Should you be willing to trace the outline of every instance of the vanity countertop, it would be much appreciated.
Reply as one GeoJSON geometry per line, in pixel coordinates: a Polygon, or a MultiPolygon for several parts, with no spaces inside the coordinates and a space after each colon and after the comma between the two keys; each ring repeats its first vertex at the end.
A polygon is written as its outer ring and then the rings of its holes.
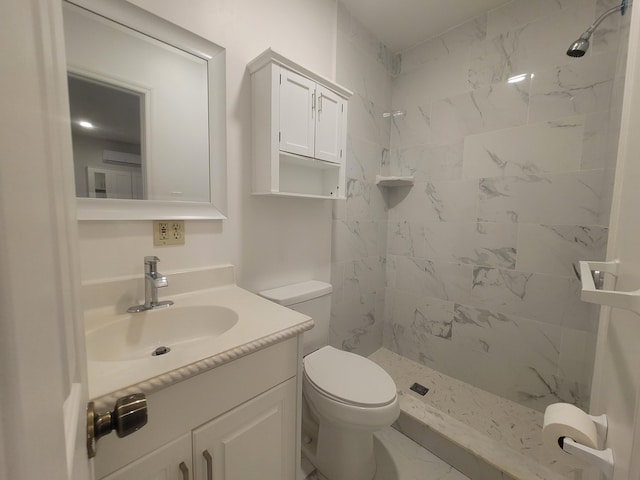
{"type": "MultiPolygon", "coordinates": [[[[137,392],[149,394],[263,348],[299,334],[313,327],[313,321],[307,316],[269,301],[231,283],[220,285],[207,289],[170,295],[162,295],[162,299],[172,299],[175,305],[162,309],[164,315],[180,312],[192,307],[215,306],[229,309],[237,314],[237,322],[231,328],[214,337],[190,342],[186,348],[179,345],[166,355],[152,356],[151,354],[124,359],[105,359],[91,351],[91,341],[87,344],[88,355],[89,396],[95,401],[97,407],[106,406],[122,396],[137,392]]],[[[85,331],[87,338],[113,327],[116,322],[127,322],[126,339],[134,341],[144,327],[139,327],[136,321],[136,314],[129,314],[120,306],[103,306],[85,310],[85,331]]],[[[89,290],[94,289],[98,284],[88,285],[89,290]]],[[[181,321],[177,314],[176,323],[181,321]]],[[[102,291],[110,289],[107,285],[102,291]]]]}

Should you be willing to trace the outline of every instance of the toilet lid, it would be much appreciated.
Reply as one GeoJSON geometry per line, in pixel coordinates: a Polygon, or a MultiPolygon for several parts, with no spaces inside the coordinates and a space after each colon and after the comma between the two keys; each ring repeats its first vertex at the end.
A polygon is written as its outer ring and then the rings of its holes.
{"type": "Polygon", "coordinates": [[[309,381],[318,389],[337,399],[351,404],[365,406],[380,406],[390,404],[396,398],[396,385],[392,378],[379,366],[373,362],[361,356],[326,346],[309,355],[304,358],[304,371],[309,381]]]}

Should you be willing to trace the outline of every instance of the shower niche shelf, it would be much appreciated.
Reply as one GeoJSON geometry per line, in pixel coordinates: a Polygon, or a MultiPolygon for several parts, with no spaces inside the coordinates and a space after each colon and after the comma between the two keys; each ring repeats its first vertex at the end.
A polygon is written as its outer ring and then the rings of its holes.
{"type": "Polygon", "coordinates": [[[414,176],[388,176],[376,175],[376,185],[383,187],[405,187],[414,185],[414,176]]]}

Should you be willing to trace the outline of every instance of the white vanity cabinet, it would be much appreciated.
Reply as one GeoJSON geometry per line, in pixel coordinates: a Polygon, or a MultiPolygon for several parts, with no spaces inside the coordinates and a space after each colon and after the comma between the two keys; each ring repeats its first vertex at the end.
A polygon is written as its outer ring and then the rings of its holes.
{"type": "Polygon", "coordinates": [[[283,384],[249,401],[241,406],[193,431],[194,471],[194,478],[203,480],[272,479],[295,480],[293,467],[295,460],[295,405],[294,403],[296,386],[292,379],[283,384]]]}
{"type": "Polygon", "coordinates": [[[97,446],[96,477],[105,480],[295,480],[300,447],[300,385],[301,343],[297,336],[258,351],[173,385],[148,396],[149,423],[134,434],[120,439],[111,434],[100,439],[97,446]]]}
{"type": "Polygon", "coordinates": [[[324,198],[344,198],[348,100],[352,92],[300,66],[269,49],[251,62],[248,67],[251,73],[252,89],[252,125],[253,193],[324,198]]]}

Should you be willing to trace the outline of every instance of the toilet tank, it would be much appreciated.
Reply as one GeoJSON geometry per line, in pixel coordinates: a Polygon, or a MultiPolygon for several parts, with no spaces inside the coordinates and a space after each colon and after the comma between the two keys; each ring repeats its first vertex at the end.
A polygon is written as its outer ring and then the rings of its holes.
{"type": "Polygon", "coordinates": [[[302,354],[306,355],[328,344],[331,303],[332,286],[325,282],[312,280],[258,292],[261,296],[282,305],[309,316],[314,320],[314,327],[304,333],[303,338],[304,349],[302,354]]]}

